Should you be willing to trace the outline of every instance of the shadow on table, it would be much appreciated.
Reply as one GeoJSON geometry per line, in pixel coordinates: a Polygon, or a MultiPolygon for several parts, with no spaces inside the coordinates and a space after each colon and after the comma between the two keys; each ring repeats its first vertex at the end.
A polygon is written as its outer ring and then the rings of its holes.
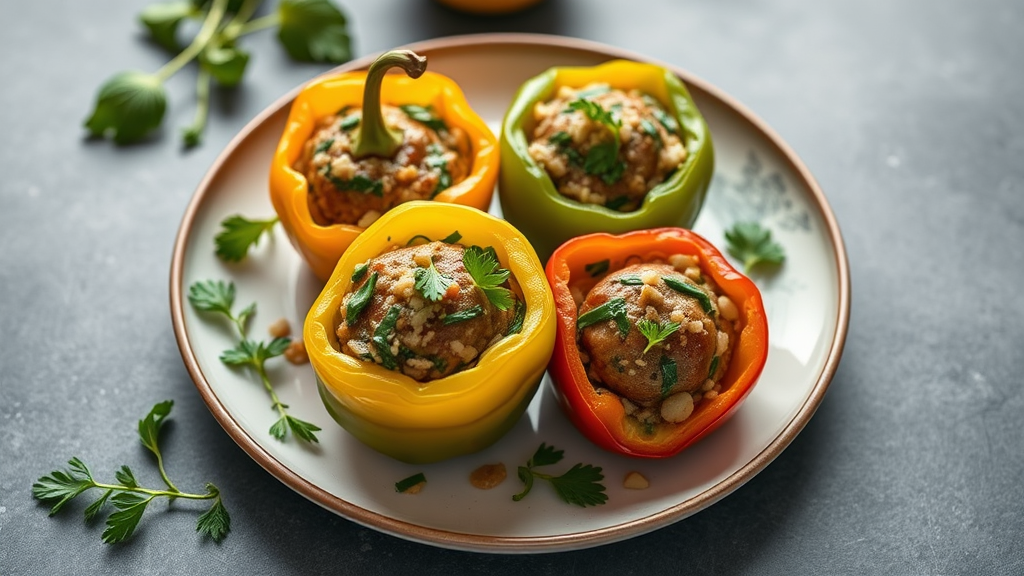
{"type": "Polygon", "coordinates": [[[543,34],[565,35],[570,33],[571,22],[567,5],[559,0],[545,0],[534,6],[512,14],[502,15],[477,15],[461,12],[444,6],[433,0],[408,0],[404,21],[410,23],[415,23],[415,32],[418,37],[429,38],[468,34],[504,32],[523,32],[543,34]]]}

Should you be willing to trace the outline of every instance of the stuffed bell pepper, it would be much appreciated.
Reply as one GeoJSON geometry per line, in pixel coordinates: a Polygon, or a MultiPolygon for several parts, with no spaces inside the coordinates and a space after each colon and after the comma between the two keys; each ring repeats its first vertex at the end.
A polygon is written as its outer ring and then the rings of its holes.
{"type": "Polygon", "coordinates": [[[498,168],[497,140],[482,119],[471,109],[458,86],[446,76],[425,72],[426,59],[408,51],[391,51],[378,58],[367,71],[349,72],[316,80],[303,89],[293,103],[285,129],[272,161],[270,180],[271,200],[291,241],[321,281],[329,277],[342,253],[366,227],[394,206],[416,199],[463,204],[487,211],[491,201],[498,168]],[[396,65],[408,74],[385,74],[396,65]]]}
{"type": "Polygon", "coordinates": [[[528,237],[544,261],[561,242],[572,237],[595,232],[615,233],[662,226],[690,227],[698,215],[713,173],[714,157],[710,134],[685,85],[672,73],[655,65],[619,60],[592,67],[555,67],[523,83],[507,112],[501,129],[501,170],[499,178],[499,195],[504,216],[528,237]]]}
{"type": "Polygon", "coordinates": [[[561,405],[575,426],[595,444],[610,451],[636,457],[659,458],[673,456],[719,426],[751,391],[765,364],[768,348],[767,321],[760,293],[752,281],[735,270],[714,246],[694,233],[680,228],[661,228],[614,235],[600,233],[574,238],[556,249],[545,269],[556,301],[557,331],[555,350],[549,369],[561,405]]]}
{"type": "Polygon", "coordinates": [[[555,334],[554,303],[540,263],[528,241],[508,223],[472,208],[451,204],[412,201],[392,209],[374,223],[347,250],[306,318],[303,336],[325,406],[339,424],[368,446],[404,462],[428,463],[482,450],[503,436],[522,415],[534,395],[551,356],[555,334]]]}

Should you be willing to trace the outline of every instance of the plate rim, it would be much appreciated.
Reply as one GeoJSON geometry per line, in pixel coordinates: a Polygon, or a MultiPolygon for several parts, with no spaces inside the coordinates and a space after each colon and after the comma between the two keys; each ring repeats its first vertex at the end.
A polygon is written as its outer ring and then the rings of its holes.
{"type": "MultiPolygon", "coordinates": [[[[211,193],[214,179],[239,146],[268,119],[290,104],[306,83],[289,90],[249,121],[218,155],[197,186],[185,210],[175,238],[170,273],[170,303],[172,323],[179,350],[187,370],[208,409],[227,434],[267,472],[310,501],[353,522],[401,538],[447,548],[479,552],[506,553],[552,552],[590,547],[634,537],[668,525],[711,506],[749,481],[787,448],[816,412],[837,370],[845,344],[850,317],[850,282],[848,258],[838,222],[819,184],[804,163],[778,133],[743,104],[715,86],[684,69],[629,50],[594,41],[558,35],[518,33],[482,33],[433,38],[399,47],[424,53],[471,49],[476,46],[550,47],[613,59],[618,58],[655,63],[677,74],[692,89],[701,90],[733,110],[756,129],[778,151],[786,164],[806,184],[833,247],[838,293],[838,306],[835,331],[821,370],[806,399],[775,439],[751,460],[712,487],[676,505],[646,517],[599,529],[545,536],[491,536],[426,527],[365,509],[330,493],[295,473],[266,450],[230,415],[206,377],[189,342],[184,313],[184,264],[192,228],[202,205],[211,193]]],[[[317,77],[368,67],[380,53],[374,53],[351,61],[327,71],[317,77]]]]}

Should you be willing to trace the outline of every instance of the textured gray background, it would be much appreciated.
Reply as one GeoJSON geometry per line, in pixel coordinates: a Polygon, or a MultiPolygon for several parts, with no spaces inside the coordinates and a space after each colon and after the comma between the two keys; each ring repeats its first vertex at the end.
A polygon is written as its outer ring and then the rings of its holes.
{"type": "Polygon", "coordinates": [[[819,180],[843,229],[852,268],[852,319],[843,360],[824,402],[805,430],[775,462],[728,498],[695,516],[646,536],[586,551],[532,556],[492,556],[447,551],[399,540],[351,523],[304,500],[256,465],[214,422],[181,363],[168,315],[168,272],[173,238],[190,195],[219,152],[246,122],[286,92],[327,68],[290,63],[269,32],[243,40],[254,56],[243,87],[216,96],[204,146],[183,153],[176,131],[190,120],[192,80],[188,72],[170,81],[171,105],[163,134],[148,144],[126,148],[86,140],[81,125],[101,81],[122,69],[156,70],[165,56],[144,40],[133,18],[143,3],[131,0],[0,2],[0,129],[5,141],[0,159],[0,547],[0,574],[330,574],[338,573],[737,574],[1024,574],[1024,417],[1021,375],[1024,371],[1024,76],[1024,4],[1017,0],[838,0],[823,2],[792,0],[551,0],[516,16],[492,19],[464,16],[425,0],[345,0],[359,56],[431,37],[490,31],[541,32],[587,38],[621,47],[686,68],[744,102],[786,138],[819,180]],[[214,481],[226,493],[234,530],[219,547],[194,535],[195,512],[185,506],[151,511],[131,544],[111,548],[99,541],[101,526],[82,523],[79,505],[52,519],[29,495],[32,481],[78,454],[99,472],[124,464],[149,472],[149,459],[134,437],[134,424],[154,402],[168,398],[177,402],[164,445],[172,475],[183,487],[214,481]]]}

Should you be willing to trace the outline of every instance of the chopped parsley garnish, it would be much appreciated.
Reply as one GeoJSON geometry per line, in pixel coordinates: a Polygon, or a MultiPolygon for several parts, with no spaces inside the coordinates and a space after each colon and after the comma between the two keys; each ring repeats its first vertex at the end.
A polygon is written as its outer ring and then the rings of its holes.
{"type": "Polygon", "coordinates": [[[361,281],[365,276],[369,269],[369,264],[365,262],[358,265],[354,268],[352,273],[351,280],[354,283],[361,281]]]}
{"type": "Polygon", "coordinates": [[[651,137],[655,142],[656,148],[661,148],[663,144],[661,135],[654,124],[648,118],[643,118],[640,122],[641,131],[651,137]]]}
{"type": "Polygon", "coordinates": [[[518,475],[524,484],[524,490],[512,497],[514,501],[520,501],[531,491],[535,478],[546,480],[551,484],[560,498],[568,503],[583,507],[605,504],[608,498],[605,492],[605,488],[600,482],[604,477],[600,467],[578,463],[559,477],[539,472],[535,468],[555,464],[562,460],[564,452],[542,443],[538,449],[525,466],[518,466],[518,475]]]}
{"type": "Polygon", "coordinates": [[[637,328],[646,338],[648,343],[641,355],[646,354],[652,347],[661,343],[680,328],[680,323],[674,322],[661,323],[644,318],[637,322],[637,328]]]}
{"type": "Polygon", "coordinates": [[[621,338],[625,338],[628,334],[630,328],[630,324],[627,313],[627,306],[624,298],[619,297],[611,299],[600,305],[579,316],[577,323],[577,329],[582,330],[599,322],[610,320],[614,321],[618,329],[621,338]]]}
{"type": "Polygon", "coordinates": [[[610,260],[606,259],[585,265],[586,272],[592,277],[596,277],[606,272],[609,268],[610,260]]]}
{"type": "Polygon", "coordinates": [[[607,84],[598,84],[582,90],[576,93],[577,98],[582,99],[592,98],[598,96],[611,92],[611,87],[607,84]]]}
{"type": "Polygon", "coordinates": [[[491,303],[500,310],[505,311],[514,304],[511,290],[502,286],[509,277],[511,273],[508,269],[500,268],[497,256],[493,247],[489,247],[485,249],[478,246],[471,246],[463,252],[463,262],[476,287],[480,289],[491,303]]]}
{"type": "Polygon", "coordinates": [[[441,300],[453,282],[451,278],[445,276],[439,272],[431,261],[429,267],[425,268],[421,267],[417,268],[414,273],[415,281],[414,287],[418,291],[428,300],[436,302],[441,300]]]}
{"type": "Polygon", "coordinates": [[[422,123],[436,132],[447,131],[447,124],[436,114],[431,106],[424,106],[408,104],[399,107],[411,120],[422,123]]]}
{"type": "Polygon", "coordinates": [[[381,360],[381,365],[387,369],[392,370],[398,368],[398,363],[392,351],[388,340],[391,333],[395,328],[398,319],[402,309],[400,305],[393,305],[388,311],[375,330],[371,339],[376,348],[381,360]]]}
{"type": "Polygon", "coordinates": [[[395,488],[396,492],[403,493],[415,486],[421,484],[426,483],[425,475],[421,472],[408,477],[395,483],[395,488]]]}
{"type": "Polygon", "coordinates": [[[628,196],[622,195],[607,201],[604,205],[607,208],[613,210],[618,210],[631,201],[628,196]]]}
{"type": "Polygon", "coordinates": [[[349,131],[357,127],[360,123],[361,118],[357,115],[350,115],[342,120],[339,124],[339,128],[343,131],[349,131]]]}
{"type": "Polygon", "coordinates": [[[440,241],[447,244],[454,244],[458,242],[462,239],[462,235],[456,230],[448,236],[440,241]]]}
{"type": "Polygon", "coordinates": [[[674,387],[678,380],[677,369],[677,365],[675,361],[666,355],[662,355],[659,363],[659,367],[662,379],[661,394],[663,398],[669,395],[670,391],[674,387]]]}
{"type": "Polygon", "coordinates": [[[652,114],[655,118],[669,133],[679,135],[679,125],[677,120],[666,112],[660,102],[654,98],[648,95],[644,95],[643,100],[652,110],[652,114]]]}
{"type": "Polygon", "coordinates": [[[364,308],[370,303],[378,276],[378,272],[373,272],[368,279],[350,298],[346,307],[346,322],[349,326],[353,325],[364,308]]]}
{"type": "Polygon", "coordinates": [[[513,318],[509,326],[508,335],[518,334],[522,330],[525,319],[526,310],[526,306],[524,302],[518,299],[515,304],[515,308],[513,318]]]}
{"type": "Polygon", "coordinates": [[[558,152],[566,155],[570,163],[581,167],[585,164],[585,159],[576,149],[572,147],[572,137],[566,132],[560,131],[553,134],[549,137],[549,142],[557,146],[558,152]]]}
{"type": "Polygon", "coordinates": [[[743,262],[745,272],[749,273],[754,267],[762,263],[780,265],[785,259],[785,253],[781,245],[773,241],[771,237],[771,231],[761,226],[756,222],[745,222],[736,224],[724,233],[728,243],[727,248],[729,253],[743,262]]]}
{"type": "Polygon", "coordinates": [[[624,275],[626,276],[621,276],[619,280],[622,285],[639,286],[644,284],[643,280],[637,275],[624,275]]]}
{"type": "Polygon", "coordinates": [[[365,194],[369,193],[379,197],[383,197],[383,183],[379,180],[374,180],[362,175],[356,175],[351,180],[346,180],[338,177],[331,173],[330,165],[327,163],[322,171],[323,174],[338,191],[353,191],[365,194]]]}
{"type": "Polygon", "coordinates": [[[714,308],[708,295],[697,287],[675,277],[667,276],[662,278],[669,287],[677,292],[697,299],[701,305],[704,312],[709,315],[714,316],[714,308]]]}
{"type": "Polygon", "coordinates": [[[606,126],[613,136],[613,141],[601,143],[593,146],[587,154],[583,166],[585,171],[589,174],[600,177],[607,184],[613,184],[621,178],[626,168],[625,162],[618,160],[618,156],[621,146],[619,131],[622,122],[615,119],[611,112],[604,110],[600,104],[587,100],[579,99],[569,103],[569,109],[583,112],[590,119],[606,126]]]}
{"type": "Polygon", "coordinates": [[[709,367],[708,379],[712,379],[717,369],[720,362],[720,356],[716,356],[713,357],[709,367]]]}
{"type": "Polygon", "coordinates": [[[469,320],[484,314],[484,308],[480,305],[476,305],[471,308],[446,315],[443,322],[445,326],[469,320]]]}
{"type": "Polygon", "coordinates": [[[420,245],[428,243],[432,241],[430,237],[420,234],[418,234],[409,239],[409,240],[406,244],[406,246],[420,245]]]}
{"type": "Polygon", "coordinates": [[[435,149],[430,155],[426,156],[425,161],[428,167],[439,170],[439,175],[437,184],[430,197],[435,198],[438,194],[452,186],[452,177],[448,169],[448,160],[443,156],[443,152],[435,149]]]}
{"type": "Polygon", "coordinates": [[[335,141],[333,138],[321,142],[315,149],[314,152],[315,154],[324,153],[328,151],[335,141]]]}

